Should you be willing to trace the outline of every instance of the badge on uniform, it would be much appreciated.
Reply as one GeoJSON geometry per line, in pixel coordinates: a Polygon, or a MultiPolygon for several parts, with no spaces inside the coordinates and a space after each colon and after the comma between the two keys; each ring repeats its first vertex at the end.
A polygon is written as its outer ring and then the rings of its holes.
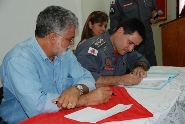
{"type": "Polygon", "coordinates": [[[115,12],[114,8],[112,6],[110,9],[110,14],[114,14],[115,12]]]}
{"type": "Polygon", "coordinates": [[[96,39],[92,44],[95,48],[99,48],[101,46],[106,43],[101,37],[100,37],[96,39]]]}
{"type": "Polygon", "coordinates": [[[114,70],[114,68],[112,66],[112,59],[108,57],[104,59],[106,60],[105,61],[106,67],[105,65],[104,70],[114,70]]]}
{"type": "Polygon", "coordinates": [[[88,53],[90,53],[96,56],[97,56],[98,52],[99,51],[91,47],[89,47],[88,53]]]}
{"type": "Polygon", "coordinates": [[[106,45],[104,48],[104,52],[107,56],[108,54],[106,52],[106,45]]]}
{"type": "Polygon", "coordinates": [[[106,58],[105,59],[105,64],[108,66],[112,66],[112,59],[108,57],[106,58]]]}
{"type": "Polygon", "coordinates": [[[124,64],[122,65],[126,65],[127,61],[126,61],[122,63],[124,64]]]}

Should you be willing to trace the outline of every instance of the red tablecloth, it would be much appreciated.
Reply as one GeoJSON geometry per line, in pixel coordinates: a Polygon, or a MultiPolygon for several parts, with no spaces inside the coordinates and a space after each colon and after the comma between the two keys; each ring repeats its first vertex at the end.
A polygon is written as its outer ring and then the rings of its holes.
{"type": "MultiPolygon", "coordinates": [[[[97,108],[102,110],[106,110],[109,109],[118,104],[125,104],[125,105],[129,104],[133,104],[131,108],[125,111],[119,113],[97,122],[97,124],[100,124],[104,122],[119,121],[135,119],[142,118],[152,117],[154,115],[150,112],[135,100],[129,95],[125,88],[121,87],[111,87],[111,88],[116,95],[117,96],[112,96],[112,97],[108,103],[94,106],[92,106],[90,107],[97,108]]],[[[28,119],[20,123],[21,124],[76,124],[80,123],[82,124],[82,122],[80,122],[73,120],[65,118],[64,115],[66,115],[76,111],[85,108],[83,107],[79,107],[81,108],[77,108],[68,110],[63,110],[53,113],[43,113],[28,119]]],[[[83,124],[90,124],[87,122],[83,122],[83,124]]]]}

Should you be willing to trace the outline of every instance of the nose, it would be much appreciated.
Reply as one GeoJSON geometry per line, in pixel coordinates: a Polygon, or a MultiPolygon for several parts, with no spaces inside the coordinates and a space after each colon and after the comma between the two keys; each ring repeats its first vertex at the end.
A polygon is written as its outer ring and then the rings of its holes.
{"type": "Polygon", "coordinates": [[[106,27],[103,26],[102,29],[103,33],[104,32],[106,31],[106,27]]]}

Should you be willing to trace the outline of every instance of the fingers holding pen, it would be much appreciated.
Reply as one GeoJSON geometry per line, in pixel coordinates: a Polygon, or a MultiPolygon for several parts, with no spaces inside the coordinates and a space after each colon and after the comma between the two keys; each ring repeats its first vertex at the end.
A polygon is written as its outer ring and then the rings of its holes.
{"type": "Polygon", "coordinates": [[[133,71],[132,69],[132,74],[134,74],[135,75],[141,79],[142,79],[146,77],[147,77],[147,72],[146,71],[139,67],[135,68],[133,71]]]}
{"type": "Polygon", "coordinates": [[[131,72],[130,74],[126,74],[121,76],[121,79],[119,83],[125,85],[126,86],[130,86],[138,84],[141,80],[141,78],[140,78],[136,75],[134,73],[132,74],[131,72]]]}

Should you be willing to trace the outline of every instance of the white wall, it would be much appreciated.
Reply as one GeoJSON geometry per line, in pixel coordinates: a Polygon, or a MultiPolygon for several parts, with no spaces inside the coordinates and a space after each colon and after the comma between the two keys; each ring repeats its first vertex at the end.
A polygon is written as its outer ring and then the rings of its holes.
{"type": "MultiPolygon", "coordinates": [[[[19,42],[23,41],[31,36],[34,36],[37,15],[38,15],[40,11],[41,11],[48,6],[53,5],[57,5],[62,6],[65,8],[69,9],[76,14],[79,19],[80,25],[81,26],[82,26],[81,15],[81,4],[80,0],[17,0],[0,0],[0,27],[0,61],[2,61],[5,55],[13,46],[19,42]]],[[[75,40],[79,41],[79,35],[76,35],[76,36],[75,40]]],[[[79,34],[79,30],[77,30],[76,34],[79,34]]],[[[81,27],[78,28],[81,30],[81,27]]]]}
{"type": "MultiPolygon", "coordinates": [[[[82,25],[84,25],[87,18],[91,12],[96,11],[102,11],[107,13],[108,15],[109,13],[110,0],[82,0],[82,4],[81,2],[82,6],[82,25]]],[[[108,30],[109,26],[109,24],[107,27],[108,30]]]]}

